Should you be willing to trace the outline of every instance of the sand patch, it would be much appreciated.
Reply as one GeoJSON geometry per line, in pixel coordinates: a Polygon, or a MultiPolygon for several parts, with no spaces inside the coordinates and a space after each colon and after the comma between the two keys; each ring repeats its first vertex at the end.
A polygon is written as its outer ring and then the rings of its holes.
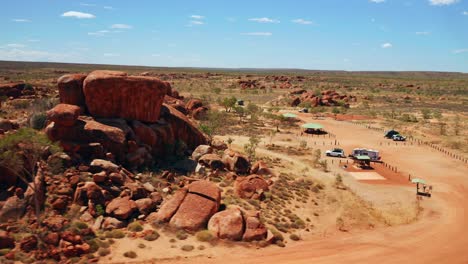
{"type": "Polygon", "coordinates": [[[349,172],[349,174],[355,178],[357,180],[384,180],[386,179],[376,172],[349,172]]]}

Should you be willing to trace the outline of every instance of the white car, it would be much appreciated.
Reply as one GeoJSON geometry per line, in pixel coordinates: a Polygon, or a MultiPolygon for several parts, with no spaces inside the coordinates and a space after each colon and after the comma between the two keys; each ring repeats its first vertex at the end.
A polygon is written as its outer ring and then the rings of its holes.
{"type": "Polygon", "coordinates": [[[344,150],[339,148],[335,148],[331,150],[328,150],[325,152],[326,156],[336,157],[340,157],[344,158],[345,156],[344,150]]]}

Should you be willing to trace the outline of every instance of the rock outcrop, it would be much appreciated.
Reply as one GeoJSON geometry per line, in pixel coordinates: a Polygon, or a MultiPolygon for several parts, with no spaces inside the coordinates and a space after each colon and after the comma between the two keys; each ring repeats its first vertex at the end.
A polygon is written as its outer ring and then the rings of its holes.
{"type": "MultiPolygon", "coordinates": [[[[97,158],[103,158],[110,155],[116,161],[132,168],[143,166],[151,166],[154,161],[154,157],[162,157],[166,155],[185,153],[186,149],[193,150],[199,145],[207,143],[206,137],[188,117],[173,107],[162,103],[168,95],[173,93],[170,84],[152,77],[130,76],[123,72],[109,71],[95,71],[86,76],[78,74],[61,76],[58,81],[60,101],[63,102],[48,112],[49,123],[45,131],[51,141],[58,141],[67,153],[72,153],[71,157],[80,157],[86,160],[97,158]]],[[[195,102],[192,107],[199,106],[195,102]]]]}
{"type": "Polygon", "coordinates": [[[238,177],[234,185],[234,189],[237,196],[241,198],[250,199],[260,199],[264,196],[264,192],[269,191],[269,185],[267,181],[262,177],[258,175],[251,175],[246,177],[238,177]]]}
{"type": "Polygon", "coordinates": [[[238,208],[232,208],[216,213],[209,221],[208,226],[208,230],[212,231],[218,238],[231,240],[236,241],[242,239],[244,231],[244,221],[242,211],[238,208]]]}
{"type": "Polygon", "coordinates": [[[122,72],[100,71],[94,71],[87,76],[83,84],[83,90],[85,97],[86,105],[90,114],[96,117],[113,118],[121,118],[131,120],[136,120],[146,122],[155,122],[159,120],[160,111],[164,97],[167,92],[167,87],[165,83],[156,78],[137,76],[128,76],[122,72]]]}

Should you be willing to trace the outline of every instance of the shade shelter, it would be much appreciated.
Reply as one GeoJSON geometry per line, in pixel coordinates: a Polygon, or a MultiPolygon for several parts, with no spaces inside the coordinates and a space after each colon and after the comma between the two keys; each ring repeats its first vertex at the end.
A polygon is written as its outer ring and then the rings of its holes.
{"type": "Polygon", "coordinates": [[[290,113],[287,113],[283,114],[283,117],[288,118],[295,118],[298,116],[296,114],[290,113]]]}
{"type": "Polygon", "coordinates": [[[371,158],[369,156],[365,155],[360,155],[355,157],[355,162],[361,167],[368,167],[370,166],[371,158]]]}
{"type": "Polygon", "coordinates": [[[304,132],[310,134],[326,134],[326,132],[322,129],[324,128],[321,124],[315,123],[306,123],[301,126],[301,127],[305,129],[304,132]]]}

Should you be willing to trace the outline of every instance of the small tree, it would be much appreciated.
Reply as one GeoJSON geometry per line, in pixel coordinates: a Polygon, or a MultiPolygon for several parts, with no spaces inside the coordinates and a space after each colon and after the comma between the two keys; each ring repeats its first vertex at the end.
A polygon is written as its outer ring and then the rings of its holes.
{"type": "Polygon", "coordinates": [[[256,149],[259,143],[260,143],[260,139],[259,138],[255,136],[251,136],[249,139],[249,143],[245,144],[244,146],[244,150],[247,154],[250,160],[254,160],[255,158],[256,153],[256,149]]]}
{"type": "Polygon", "coordinates": [[[242,122],[243,117],[245,116],[245,112],[244,108],[240,106],[236,106],[234,109],[239,118],[239,122],[242,122]]]}
{"type": "Polygon", "coordinates": [[[247,106],[247,113],[250,114],[251,118],[252,121],[256,121],[259,113],[261,113],[262,109],[260,107],[253,103],[249,103],[247,106]]]}
{"type": "Polygon", "coordinates": [[[231,97],[227,97],[222,100],[220,104],[224,107],[226,112],[229,112],[234,108],[237,101],[237,99],[233,96],[231,97]]]}
{"type": "Polygon", "coordinates": [[[227,115],[223,112],[215,111],[210,111],[205,117],[202,121],[200,125],[200,129],[211,138],[212,136],[216,134],[219,128],[222,127],[223,123],[227,121],[225,115],[227,115]]]}
{"type": "Polygon", "coordinates": [[[30,128],[21,128],[16,132],[6,136],[0,140],[0,167],[6,168],[14,174],[34,191],[35,195],[34,199],[35,201],[36,216],[39,217],[39,213],[40,211],[38,186],[34,180],[34,176],[38,170],[38,165],[42,158],[45,149],[48,148],[51,154],[58,152],[61,149],[56,145],[52,144],[46,137],[45,135],[41,134],[30,128]]]}
{"type": "Polygon", "coordinates": [[[454,133],[457,137],[458,136],[460,135],[460,131],[462,127],[462,125],[461,120],[459,115],[456,115],[454,119],[454,133]]]}

